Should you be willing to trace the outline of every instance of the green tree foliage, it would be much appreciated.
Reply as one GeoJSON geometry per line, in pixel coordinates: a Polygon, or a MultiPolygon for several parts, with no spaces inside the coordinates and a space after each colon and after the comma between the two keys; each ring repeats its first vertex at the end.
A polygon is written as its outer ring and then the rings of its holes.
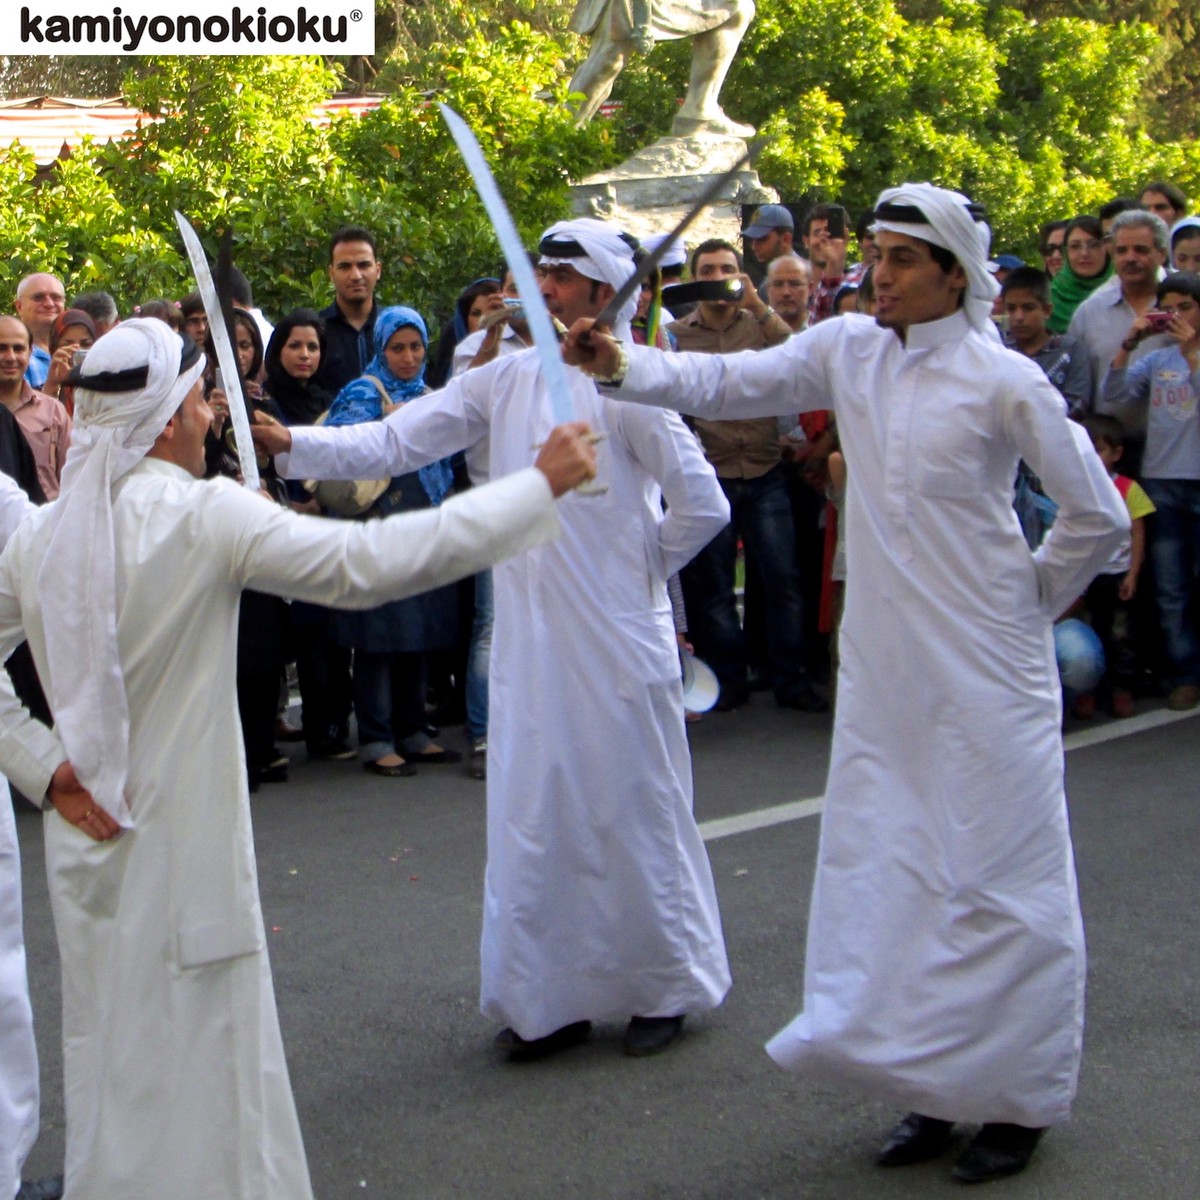
{"type": "MultiPolygon", "coordinates": [[[[567,181],[601,169],[665,132],[685,87],[692,49],[686,40],[664,44],[626,66],[613,97],[624,104],[617,117],[575,130],[564,92],[586,44],[566,31],[571,1],[506,0],[474,7],[461,0],[376,0],[385,53],[375,64],[391,95],[380,111],[315,129],[308,120],[313,104],[336,86],[331,62],[308,58],[137,59],[123,83],[130,101],[163,118],[116,147],[85,146],[39,187],[27,153],[0,153],[0,229],[13,249],[5,303],[22,273],[35,268],[59,272],[71,290],[105,285],[125,306],[158,293],[178,294],[191,286],[170,215],[181,207],[207,238],[232,225],[236,256],[268,312],[327,299],[326,243],[335,225],[361,222],[376,231],[386,270],[380,295],[443,317],[463,282],[499,264],[494,237],[430,97],[444,98],[475,127],[523,232],[529,237],[568,210],[567,181]]],[[[1122,0],[1115,7],[1084,0],[761,0],[722,95],[730,113],[756,123],[768,138],[759,173],[786,198],[837,197],[858,212],[885,186],[903,179],[926,179],[961,188],[987,204],[1001,247],[1029,252],[1041,220],[1090,210],[1116,193],[1137,193],[1149,178],[1167,177],[1200,199],[1200,152],[1193,137],[1167,138],[1147,116],[1147,85],[1169,50],[1162,28],[1182,29],[1200,0],[1122,0]],[[1115,10],[1160,23],[1107,19],[1115,10]]]]}
{"type": "Polygon", "coordinates": [[[1196,36],[1200,29],[1200,0],[1008,0],[1011,6],[1030,18],[1042,22],[1055,18],[1079,18],[1100,24],[1117,25],[1142,22],[1154,27],[1156,36],[1140,96],[1140,111],[1153,135],[1165,138],[1193,137],[1197,131],[1197,116],[1200,112],[1200,62],[1195,54],[1196,36]]]}
{"type": "Polygon", "coordinates": [[[131,60],[123,56],[107,56],[19,55],[15,56],[0,56],[0,98],[11,99],[48,95],[66,97],[106,98],[119,94],[131,60]]]}
{"type": "MultiPolygon", "coordinates": [[[[840,199],[856,211],[869,205],[882,187],[906,179],[925,179],[966,190],[989,207],[998,244],[1031,252],[1038,223],[1051,217],[1090,210],[1118,193],[1137,193],[1146,180],[1164,176],[1200,197],[1200,154],[1192,137],[1173,141],[1153,136],[1144,116],[1146,88],[1162,48],[1150,24],[1099,22],[1068,14],[1035,19],[1014,7],[968,0],[858,0],[758,0],[758,15],[748,31],[722,96],[728,111],[756,123],[770,141],[758,164],[762,178],[789,200],[817,194],[840,199]]],[[[660,104],[664,86],[654,80],[660,49],[633,63],[619,79],[617,95],[632,108],[627,124],[643,139],[666,133],[672,108],[660,104]]],[[[684,54],[664,60],[668,90],[680,94],[688,64],[684,54]]]]}
{"type": "MultiPolygon", "coordinates": [[[[446,315],[465,280],[495,268],[501,255],[438,110],[412,84],[399,87],[380,110],[315,129],[308,120],[314,103],[331,93],[336,79],[318,58],[163,58],[148,72],[126,81],[130,101],[163,118],[119,145],[83,147],[71,160],[57,163],[48,182],[34,188],[34,163],[23,151],[0,156],[0,226],[16,251],[3,301],[9,301],[17,279],[32,269],[52,269],[64,278],[69,293],[85,287],[107,287],[124,307],[162,293],[178,296],[192,286],[171,216],[175,207],[189,216],[212,251],[218,230],[233,227],[236,261],[255,284],[255,300],[270,312],[328,300],[327,240],[335,226],[362,223],[375,231],[385,268],[381,297],[411,304],[434,318],[446,315]]],[[[441,94],[476,130],[522,231],[531,236],[569,209],[568,180],[615,156],[604,124],[576,130],[565,102],[565,75],[558,43],[516,22],[490,39],[479,33],[436,51],[441,94]]]]}
{"type": "Polygon", "coordinates": [[[574,0],[498,0],[485,4],[463,0],[377,0],[377,42],[375,60],[377,86],[388,89],[402,83],[421,87],[440,86],[437,70],[440,48],[461,44],[477,35],[489,40],[499,37],[516,21],[539,33],[551,35],[565,31],[574,0]]]}

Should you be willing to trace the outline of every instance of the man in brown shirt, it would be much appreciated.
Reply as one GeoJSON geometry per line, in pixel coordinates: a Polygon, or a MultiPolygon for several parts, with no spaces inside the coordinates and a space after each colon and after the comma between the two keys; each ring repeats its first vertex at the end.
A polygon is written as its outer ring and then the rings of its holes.
{"type": "Polygon", "coordinates": [[[31,337],[23,322],[12,316],[0,316],[0,400],[14,414],[36,461],[38,481],[47,500],[53,500],[58,494],[60,477],[70,439],[71,420],[61,402],[30,387],[25,378],[31,355],[31,337]]]}
{"type": "MultiPolygon", "coordinates": [[[[779,423],[776,417],[722,421],[696,420],[692,422],[731,506],[731,522],[682,572],[690,633],[701,656],[709,661],[721,682],[720,710],[737,708],[748,699],[746,643],[734,600],[734,579],[738,537],[746,550],[747,581],[753,572],[763,586],[769,680],[780,706],[820,712],[828,706],[806,675],[802,626],[801,582],[795,554],[793,522],[781,460],[779,423]]],[[[740,255],[730,243],[715,238],[700,244],[693,253],[690,273],[697,281],[741,278],[744,288],[741,301],[702,301],[692,313],[668,326],[683,350],[724,354],[776,345],[791,336],[791,327],[762,300],[744,273],[740,255]]]]}

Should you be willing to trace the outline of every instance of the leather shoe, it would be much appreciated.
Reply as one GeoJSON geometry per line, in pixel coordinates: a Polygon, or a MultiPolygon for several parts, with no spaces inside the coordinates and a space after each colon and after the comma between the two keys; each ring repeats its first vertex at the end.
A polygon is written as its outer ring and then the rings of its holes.
{"type": "Polygon", "coordinates": [[[624,1036],[623,1047],[625,1055],[637,1057],[649,1056],[662,1052],[681,1036],[686,1015],[646,1018],[638,1016],[632,1016],[624,1036]]]}
{"type": "Polygon", "coordinates": [[[308,754],[309,758],[331,761],[347,761],[356,757],[356,751],[343,739],[331,739],[311,744],[308,748],[308,754]]]}
{"type": "Polygon", "coordinates": [[[61,1174],[53,1177],[47,1177],[37,1181],[23,1180],[14,1200],[60,1200],[64,1193],[64,1178],[61,1174]]]}
{"type": "Polygon", "coordinates": [[[718,699],[713,707],[713,711],[719,713],[731,712],[747,704],[750,698],[750,693],[748,687],[722,687],[718,699]]]}
{"type": "Polygon", "coordinates": [[[1020,1172],[1027,1166],[1044,1132],[1044,1128],[1032,1128],[1006,1123],[985,1123],[952,1168],[952,1177],[963,1183],[979,1183],[1009,1176],[1020,1172]]]}
{"type": "Polygon", "coordinates": [[[829,703],[810,682],[805,681],[777,694],[776,699],[778,707],[811,713],[823,713],[829,711],[829,703]]]}
{"type": "Polygon", "coordinates": [[[909,1112],[893,1129],[876,1157],[876,1165],[884,1167],[906,1166],[930,1160],[939,1156],[946,1150],[953,1140],[953,1122],[909,1112]]]}
{"type": "Polygon", "coordinates": [[[275,737],[277,741],[288,742],[298,742],[305,739],[303,728],[292,725],[286,718],[281,716],[276,720],[275,737]]]}
{"type": "Polygon", "coordinates": [[[386,765],[376,761],[368,761],[363,763],[363,769],[368,772],[385,778],[410,777],[416,775],[418,770],[408,761],[393,765],[386,765]]]}
{"type": "Polygon", "coordinates": [[[536,1039],[524,1039],[510,1027],[500,1031],[494,1040],[494,1047],[507,1053],[509,1061],[528,1062],[543,1058],[583,1042],[589,1036],[592,1026],[591,1020],[584,1020],[567,1025],[543,1037],[536,1039]]]}

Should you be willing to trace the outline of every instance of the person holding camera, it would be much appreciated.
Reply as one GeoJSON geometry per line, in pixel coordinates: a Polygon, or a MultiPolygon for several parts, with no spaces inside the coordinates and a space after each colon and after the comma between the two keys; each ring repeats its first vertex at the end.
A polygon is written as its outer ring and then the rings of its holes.
{"type": "Polygon", "coordinates": [[[850,275],[846,267],[848,245],[847,236],[847,211],[842,205],[830,203],[819,203],[806,215],[803,228],[802,243],[812,265],[814,284],[810,292],[809,305],[809,326],[814,325],[836,314],[835,297],[850,275]]]}
{"type": "Polygon", "coordinates": [[[51,329],[49,343],[51,358],[49,370],[46,380],[39,390],[61,402],[69,416],[73,416],[73,389],[64,382],[75,365],[81,363],[99,335],[94,320],[83,310],[72,308],[62,313],[56,320],[51,329]]]}
{"type": "Polygon", "coordinates": [[[1157,289],[1158,310],[1135,317],[1104,378],[1099,408],[1133,426],[1147,430],[1140,480],[1156,511],[1150,551],[1159,617],[1173,679],[1167,703],[1171,709],[1186,710],[1200,705],[1200,641],[1191,607],[1195,591],[1195,575],[1200,556],[1200,423],[1197,413],[1200,390],[1200,274],[1179,271],[1166,277],[1157,289]],[[1164,331],[1172,341],[1163,348],[1151,350],[1130,366],[1130,358],[1146,335],[1164,331]]]}
{"type": "MultiPolygon", "coordinates": [[[[796,558],[794,525],[782,459],[778,418],[769,416],[731,420],[696,419],[691,422],[731,508],[731,521],[681,572],[687,609],[698,652],[712,666],[722,684],[718,711],[740,708],[749,698],[747,636],[738,618],[734,589],[738,539],[745,546],[747,573],[760,583],[766,647],[765,674],[780,706],[812,712],[824,711],[828,705],[807,676],[801,575],[796,558]]],[[[691,258],[691,275],[699,283],[740,281],[744,288],[739,299],[701,299],[695,311],[668,326],[681,350],[724,355],[778,345],[792,336],[792,328],[757,293],[744,273],[742,259],[731,243],[713,238],[698,245],[691,258]]],[[[747,625],[754,627],[753,607],[747,625]]]]}

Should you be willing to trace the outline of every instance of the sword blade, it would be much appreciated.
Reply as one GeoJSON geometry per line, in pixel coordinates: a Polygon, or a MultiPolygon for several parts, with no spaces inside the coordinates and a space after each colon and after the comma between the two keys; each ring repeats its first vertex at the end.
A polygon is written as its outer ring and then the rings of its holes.
{"type": "Polygon", "coordinates": [[[238,456],[244,484],[247,488],[257,491],[260,485],[258,468],[250,430],[247,406],[241,385],[240,372],[205,252],[193,227],[180,212],[175,211],[174,215],[182,237],[204,307],[229,403],[229,413],[237,445],[238,456]]]}
{"type": "Polygon", "coordinates": [[[574,419],[574,407],[569,391],[557,333],[552,322],[522,241],[476,138],[462,118],[446,105],[440,103],[439,108],[470,172],[476,189],[492,223],[523,305],[556,422],[560,424],[574,419]]]}
{"type": "Polygon", "coordinates": [[[656,249],[645,257],[639,265],[635,273],[617,292],[596,318],[596,324],[611,328],[620,311],[631,297],[635,295],[670,247],[694,221],[698,215],[714,201],[726,185],[751,159],[758,149],[758,144],[748,147],[733,165],[724,172],[710,181],[692,207],[678,223],[669,236],[662,241],[656,249]]]}

